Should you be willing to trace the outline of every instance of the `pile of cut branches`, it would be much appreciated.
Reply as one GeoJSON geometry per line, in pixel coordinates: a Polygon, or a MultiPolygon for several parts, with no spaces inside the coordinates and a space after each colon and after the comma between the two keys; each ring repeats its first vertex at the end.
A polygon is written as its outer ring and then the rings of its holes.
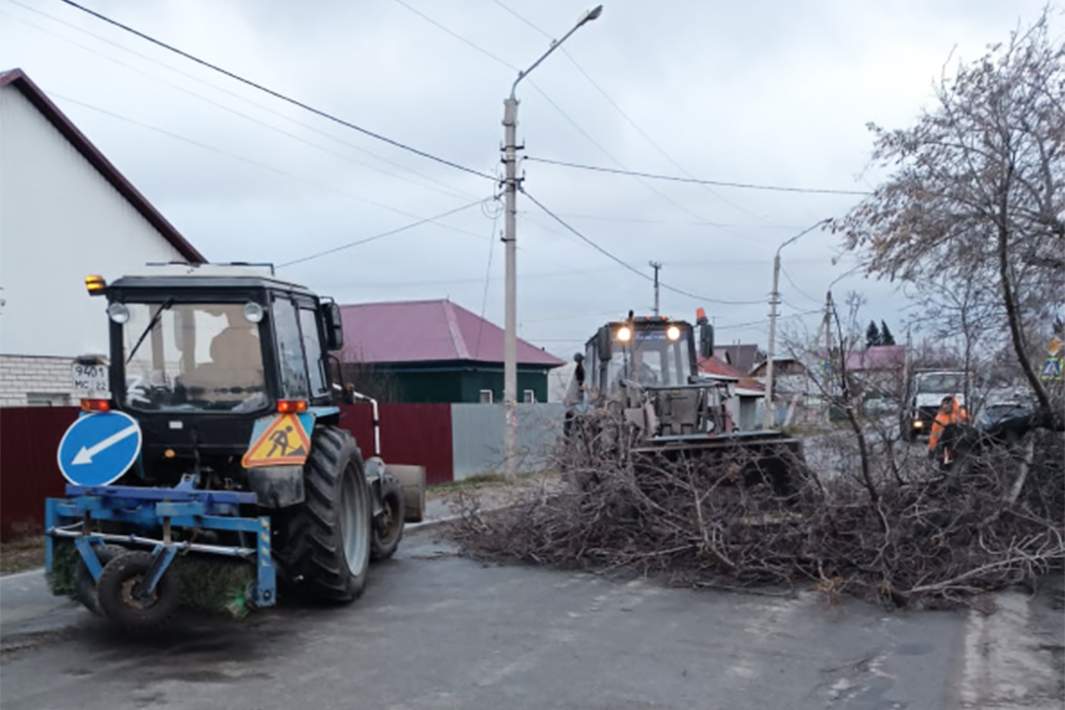
{"type": "Polygon", "coordinates": [[[1019,583],[1033,585],[1039,576],[1065,563],[1065,481],[1060,433],[1036,432],[1019,448],[990,447],[970,453],[945,472],[930,461],[868,479],[858,474],[824,479],[798,462],[793,487],[782,493],[757,455],[735,452],[708,457],[667,457],[625,453],[615,444],[567,446],[558,464],[565,474],[562,488],[531,489],[506,511],[482,512],[473,498],[459,497],[460,518],[452,533],[467,554],[483,560],[516,561],[598,572],[623,571],[655,576],[674,584],[736,588],[814,584],[830,594],[848,594],[897,606],[949,606],[970,601],[975,595],[1019,583]]]}

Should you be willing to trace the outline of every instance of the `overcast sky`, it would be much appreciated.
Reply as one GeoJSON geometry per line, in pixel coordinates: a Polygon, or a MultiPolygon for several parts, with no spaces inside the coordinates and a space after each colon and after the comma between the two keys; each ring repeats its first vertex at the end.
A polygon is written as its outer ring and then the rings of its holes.
{"type": "MultiPolygon", "coordinates": [[[[879,175],[867,170],[871,141],[866,122],[905,127],[931,99],[931,84],[950,54],[969,60],[1039,13],[1041,0],[973,0],[905,2],[649,2],[607,0],[602,17],[582,28],[520,86],[519,136],[530,156],[729,181],[867,190],[879,175]]],[[[0,0],[0,68],[22,67],[188,239],[212,260],[290,261],[492,196],[493,182],[436,164],[317,118],[177,57],[54,0],[0,0]]],[[[498,173],[503,100],[519,68],[539,57],[551,36],[562,35],[589,5],[574,2],[514,0],[365,0],[357,2],[83,1],[86,5],[210,61],[372,130],[490,174],[498,173]]],[[[772,253],[782,241],[822,218],[840,215],[861,198],[712,188],[585,172],[529,161],[524,164],[526,190],[602,247],[649,274],[648,260],[661,261],[663,282],[710,299],[759,302],[726,306],[663,291],[663,312],[689,320],[702,304],[718,325],[718,342],[765,342],[772,253]]],[[[380,240],[282,269],[280,273],[346,303],[446,297],[502,325],[503,297],[502,221],[491,202],[380,240]]],[[[567,233],[528,200],[519,198],[519,334],[566,357],[603,321],[652,306],[652,286],[567,233]]],[[[852,264],[829,234],[811,233],[784,251],[783,314],[819,309],[827,285],[852,264]]],[[[891,286],[853,276],[842,279],[833,292],[858,290],[868,298],[866,314],[901,330],[907,300],[891,286]]],[[[789,320],[816,329],[818,314],[789,320]]]]}

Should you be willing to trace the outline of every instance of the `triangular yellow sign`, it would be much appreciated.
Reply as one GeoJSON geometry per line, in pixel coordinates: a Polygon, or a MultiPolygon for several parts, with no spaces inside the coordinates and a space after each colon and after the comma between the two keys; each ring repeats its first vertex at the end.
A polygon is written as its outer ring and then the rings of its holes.
{"type": "Polygon", "coordinates": [[[263,432],[247,450],[242,460],[242,467],[247,468],[283,465],[304,465],[310,449],[310,442],[304,428],[295,414],[285,414],[277,417],[263,432]]]}

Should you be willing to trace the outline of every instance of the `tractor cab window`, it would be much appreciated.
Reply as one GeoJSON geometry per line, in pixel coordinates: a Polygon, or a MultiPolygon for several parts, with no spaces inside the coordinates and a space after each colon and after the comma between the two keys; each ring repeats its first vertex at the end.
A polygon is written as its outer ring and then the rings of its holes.
{"type": "Polygon", "coordinates": [[[167,303],[127,303],[129,318],[124,324],[122,334],[126,374],[125,403],[132,408],[144,410],[167,410],[255,411],[267,405],[259,325],[251,322],[245,316],[244,303],[167,303]]]}
{"type": "Polygon", "coordinates": [[[957,373],[930,373],[930,374],[918,376],[917,383],[917,393],[950,393],[961,392],[964,388],[964,375],[957,373]]]}
{"type": "Polygon", "coordinates": [[[308,371],[312,395],[319,396],[328,393],[329,389],[325,373],[325,366],[318,327],[318,320],[315,311],[309,307],[300,307],[299,316],[304,350],[306,354],[308,371]]]}
{"type": "Polygon", "coordinates": [[[284,397],[291,399],[307,399],[309,394],[308,378],[296,307],[292,300],[284,296],[276,298],[273,304],[273,322],[279,360],[282,390],[284,397]]]}
{"type": "Polygon", "coordinates": [[[611,359],[608,364],[606,378],[612,388],[624,380],[634,381],[645,386],[677,386],[687,384],[691,370],[689,330],[682,329],[677,339],[670,339],[665,328],[636,328],[629,343],[614,342],[611,359]]]}

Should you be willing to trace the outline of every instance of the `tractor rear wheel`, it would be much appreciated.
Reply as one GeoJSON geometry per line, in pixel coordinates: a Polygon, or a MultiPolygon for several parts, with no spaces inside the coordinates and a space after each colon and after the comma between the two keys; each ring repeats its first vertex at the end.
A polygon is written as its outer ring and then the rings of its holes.
{"type": "Polygon", "coordinates": [[[373,534],[371,552],[371,558],[376,561],[387,559],[393,555],[398,547],[403,534],[405,516],[404,497],[402,487],[399,481],[387,475],[381,482],[381,498],[382,510],[375,520],[373,534]]]}
{"type": "Polygon", "coordinates": [[[369,487],[364,474],[362,457],[354,439],[349,432],[334,426],[321,426],[314,431],[311,453],[304,468],[305,501],[294,509],[287,521],[287,528],[281,556],[288,578],[300,582],[301,589],[317,600],[348,603],[362,594],[367,580],[372,536],[372,510],[369,487]]]}

